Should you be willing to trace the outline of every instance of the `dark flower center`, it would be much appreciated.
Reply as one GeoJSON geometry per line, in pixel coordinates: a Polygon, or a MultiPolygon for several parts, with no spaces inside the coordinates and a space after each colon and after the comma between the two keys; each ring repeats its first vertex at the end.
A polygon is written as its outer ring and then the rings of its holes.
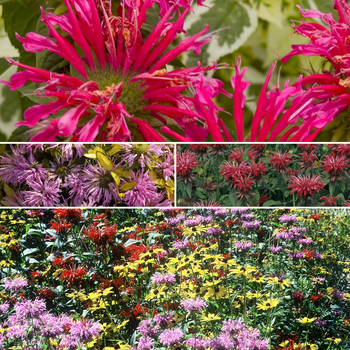
{"type": "Polygon", "coordinates": [[[109,184],[113,182],[114,181],[111,175],[109,174],[104,174],[106,175],[101,175],[100,179],[99,180],[99,187],[102,188],[107,189],[109,188],[109,184]]]}

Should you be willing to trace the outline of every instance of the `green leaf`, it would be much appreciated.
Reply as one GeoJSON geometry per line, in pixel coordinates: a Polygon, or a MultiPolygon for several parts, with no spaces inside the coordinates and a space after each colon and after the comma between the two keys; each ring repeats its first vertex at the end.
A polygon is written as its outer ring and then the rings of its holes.
{"type": "Polygon", "coordinates": [[[204,25],[208,24],[211,30],[218,30],[225,28],[217,33],[218,39],[213,38],[211,42],[201,48],[202,52],[200,56],[190,53],[187,65],[194,66],[200,59],[204,65],[212,61],[216,61],[221,57],[236,50],[243,45],[250,35],[256,30],[258,23],[257,11],[251,6],[240,1],[224,0],[219,1],[211,0],[206,2],[210,9],[204,7],[196,8],[196,15],[190,15],[187,24],[192,23],[191,28],[185,27],[188,31],[189,35],[193,35],[199,32],[203,29],[204,25]]]}
{"type": "Polygon", "coordinates": [[[1,132],[0,133],[0,142],[4,142],[7,141],[7,136],[1,132]]]}
{"type": "Polygon", "coordinates": [[[15,33],[18,33],[22,38],[29,32],[35,32],[40,13],[32,11],[19,2],[15,1],[13,2],[8,2],[3,4],[3,10],[2,17],[4,21],[5,26],[5,30],[8,34],[9,39],[12,45],[19,50],[20,54],[20,62],[33,66],[35,66],[35,54],[27,52],[23,49],[22,43],[16,38],[15,33]]]}
{"type": "MultiPolygon", "coordinates": [[[[0,75],[4,73],[7,69],[11,67],[11,65],[7,62],[5,58],[1,57],[3,58],[0,58],[0,75]]],[[[19,57],[13,57],[14,60],[18,60],[19,57]]]]}
{"type": "Polygon", "coordinates": [[[20,2],[27,8],[31,10],[32,11],[40,13],[40,7],[47,8],[53,8],[57,6],[60,2],[60,0],[17,0],[20,2]]]}
{"type": "Polygon", "coordinates": [[[184,187],[185,187],[185,190],[188,196],[191,197],[192,188],[192,184],[191,182],[187,182],[184,187]]]}
{"type": "Polygon", "coordinates": [[[32,83],[17,89],[22,95],[26,95],[25,97],[34,102],[37,104],[44,104],[46,105],[50,103],[51,102],[49,99],[45,98],[39,98],[32,92],[38,88],[38,84],[32,83]]]}
{"type": "Polygon", "coordinates": [[[34,253],[40,249],[38,248],[29,248],[25,249],[22,253],[24,256],[33,254],[34,253]]]}
{"type": "Polygon", "coordinates": [[[26,135],[27,137],[26,133],[29,129],[27,126],[23,125],[21,125],[15,129],[9,138],[8,141],[15,142],[28,141],[26,135]]]}
{"type": "Polygon", "coordinates": [[[336,183],[334,182],[330,182],[329,185],[329,191],[331,195],[333,195],[336,188],[336,183]]]}
{"type": "Polygon", "coordinates": [[[18,92],[16,91],[11,91],[9,87],[8,86],[4,86],[2,90],[2,96],[4,100],[1,104],[0,107],[0,115],[1,119],[5,122],[9,122],[19,111],[20,103],[20,96],[18,92]]]}
{"type": "Polygon", "coordinates": [[[265,202],[264,202],[263,206],[265,207],[276,206],[283,204],[279,201],[269,200],[265,202]]]}

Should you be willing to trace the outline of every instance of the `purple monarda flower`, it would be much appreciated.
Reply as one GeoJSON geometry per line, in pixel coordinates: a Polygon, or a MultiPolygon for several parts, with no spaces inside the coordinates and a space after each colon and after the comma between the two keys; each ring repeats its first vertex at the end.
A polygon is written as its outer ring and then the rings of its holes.
{"type": "Polygon", "coordinates": [[[0,304],[0,314],[4,314],[8,311],[9,307],[9,303],[5,302],[6,303],[0,304]]]}
{"type": "Polygon", "coordinates": [[[269,248],[269,251],[272,253],[277,253],[283,250],[284,249],[280,246],[273,246],[269,248]]]}
{"type": "Polygon", "coordinates": [[[145,319],[147,320],[142,320],[137,328],[137,329],[141,334],[144,337],[154,337],[158,332],[158,330],[153,323],[151,319],[145,319]]]}
{"type": "Polygon", "coordinates": [[[104,206],[112,203],[112,201],[118,202],[120,199],[116,187],[115,183],[109,171],[105,170],[99,163],[94,165],[88,164],[84,167],[83,188],[89,201],[89,206],[100,205],[104,206]]]}
{"type": "Polygon", "coordinates": [[[23,288],[27,287],[28,285],[28,283],[26,279],[22,277],[16,277],[14,278],[8,278],[3,281],[4,283],[3,287],[4,287],[5,290],[8,290],[16,292],[23,288]]]}
{"type": "Polygon", "coordinates": [[[153,284],[157,284],[159,285],[168,283],[173,284],[175,283],[175,274],[167,273],[163,274],[157,273],[153,275],[151,279],[153,284]]]}
{"type": "Polygon", "coordinates": [[[43,314],[46,310],[46,305],[44,301],[40,299],[35,299],[34,301],[28,300],[24,300],[16,303],[14,306],[16,317],[20,319],[37,317],[43,314]]]}
{"type": "MultiPolygon", "coordinates": [[[[154,344],[154,340],[151,337],[147,336],[143,336],[145,337],[141,337],[137,343],[137,345],[138,345],[136,349],[139,350],[151,350],[154,344]]],[[[131,348],[134,349],[136,348],[131,348]]]]}
{"type": "Polygon", "coordinates": [[[181,220],[177,217],[173,217],[175,218],[169,218],[167,222],[170,226],[177,226],[180,222],[181,220]]]}
{"type": "Polygon", "coordinates": [[[315,320],[314,325],[316,325],[318,327],[325,327],[327,326],[327,322],[326,320],[322,320],[318,318],[319,319],[315,320]]]}
{"type": "Polygon", "coordinates": [[[254,214],[250,213],[251,214],[243,214],[241,215],[241,219],[247,221],[252,221],[254,217],[254,214]]]}
{"type": "Polygon", "coordinates": [[[169,346],[173,346],[179,342],[183,337],[184,334],[180,328],[175,328],[173,329],[165,330],[165,331],[161,333],[159,337],[159,341],[163,344],[169,346]]]}
{"type": "Polygon", "coordinates": [[[261,224],[261,221],[259,220],[256,220],[252,221],[242,221],[242,226],[248,228],[259,228],[261,224]]]}
{"type": "Polygon", "coordinates": [[[210,347],[211,340],[209,339],[203,339],[196,337],[192,337],[188,339],[183,343],[188,347],[189,347],[200,350],[205,350],[210,347]]]}
{"type": "Polygon", "coordinates": [[[338,300],[342,300],[344,296],[344,293],[343,293],[336,289],[334,289],[331,294],[334,298],[338,300]]]}
{"type": "Polygon", "coordinates": [[[186,249],[190,244],[189,240],[187,239],[186,239],[182,241],[175,241],[173,245],[174,248],[177,249],[186,249]]]}
{"type": "Polygon", "coordinates": [[[134,182],[137,184],[135,186],[126,192],[123,198],[124,202],[129,206],[136,206],[140,207],[151,206],[159,206],[161,205],[166,206],[170,206],[173,204],[169,201],[164,201],[164,194],[158,192],[158,188],[155,183],[155,182],[151,180],[149,175],[149,171],[140,170],[135,173],[131,170],[130,171],[131,177],[128,182],[134,182]]]}
{"type": "Polygon", "coordinates": [[[248,250],[252,248],[253,244],[253,242],[249,241],[250,242],[244,241],[240,241],[242,242],[236,242],[235,244],[235,248],[237,249],[244,250],[248,250]]]}
{"type": "Polygon", "coordinates": [[[222,229],[219,227],[212,227],[214,228],[209,228],[208,227],[207,232],[201,234],[204,236],[218,236],[222,234],[222,229]]]}
{"type": "Polygon", "coordinates": [[[169,323],[174,319],[175,313],[169,313],[165,314],[157,314],[153,319],[155,323],[156,323],[158,327],[163,328],[163,329],[168,327],[169,323]]]}
{"type": "Polygon", "coordinates": [[[82,320],[75,322],[72,323],[70,331],[70,334],[74,337],[86,342],[90,341],[101,332],[101,327],[99,323],[91,320],[87,320],[81,321],[82,320]]]}
{"type": "Polygon", "coordinates": [[[202,298],[198,298],[196,299],[192,299],[182,300],[181,302],[181,306],[184,307],[185,310],[189,312],[200,312],[203,308],[207,306],[207,303],[202,298]]]}
{"type": "Polygon", "coordinates": [[[288,225],[296,222],[297,220],[297,216],[295,215],[285,215],[287,214],[283,215],[278,219],[282,222],[288,225]]]}
{"type": "Polygon", "coordinates": [[[214,214],[215,216],[224,217],[227,215],[227,210],[225,209],[216,209],[214,212],[214,214]]]}
{"type": "Polygon", "coordinates": [[[310,237],[309,239],[300,239],[298,240],[298,244],[307,245],[308,245],[314,242],[313,241],[310,237]]]}
{"type": "Polygon", "coordinates": [[[196,219],[187,219],[189,220],[185,220],[184,223],[185,226],[190,227],[198,226],[199,225],[199,221],[196,219]]]}

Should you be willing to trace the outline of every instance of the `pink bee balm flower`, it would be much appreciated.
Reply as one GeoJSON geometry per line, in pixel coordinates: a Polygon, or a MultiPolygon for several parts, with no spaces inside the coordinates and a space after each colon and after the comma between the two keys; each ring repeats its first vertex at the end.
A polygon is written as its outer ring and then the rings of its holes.
{"type": "Polygon", "coordinates": [[[136,6],[133,1],[123,1],[115,15],[111,10],[110,2],[101,0],[64,0],[68,13],[58,16],[52,13],[42,13],[41,19],[49,29],[49,38],[36,33],[29,33],[23,38],[17,35],[26,51],[35,53],[47,50],[57,54],[69,62],[71,74],[61,74],[25,65],[8,58],[9,63],[25,69],[13,75],[10,82],[3,82],[13,90],[20,88],[28,81],[40,83],[41,87],[33,92],[36,96],[45,100],[45,104],[39,104],[27,109],[24,114],[24,121],[16,124],[29,126],[25,138],[34,141],[54,141],[56,138],[87,142],[98,141],[125,141],[129,140],[164,141],[162,134],[167,134],[178,140],[203,141],[211,134],[214,140],[221,141],[228,132],[222,122],[216,115],[218,109],[211,100],[220,93],[228,94],[224,91],[222,82],[203,75],[204,71],[216,69],[215,64],[209,67],[200,66],[167,72],[165,66],[183,53],[192,50],[198,54],[204,44],[210,42],[213,33],[208,33],[208,26],[194,36],[184,39],[173,49],[168,50],[169,46],[176,38],[176,34],[182,30],[184,19],[190,10],[191,1],[172,1],[158,0],[162,13],[161,19],[145,40],[140,30],[146,19],[146,11],[154,4],[155,0],[139,1],[136,6]],[[176,131],[169,128],[167,124],[175,125],[176,131]],[[169,21],[178,13],[177,21],[169,21]],[[66,39],[62,32],[68,34],[71,39],[66,39]],[[189,87],[194,96],[188,97],[189,87]],[[177,9],[184,6],[182,13],[177,9]]]}
{"type": "MultiPolygon", "coordinates": [[[[266,141],[270,142],[279,141],[284,142],[288,141],[293,142],[302,141],[309,142],[315,139],[319,132],[338,115],[347,109],[350,102],[350,95],[345,87],[339,85],[340,79],[330,74],[314,74],[304,78],[300,76],[298,82],[290,86],[287,79],[283,89],[278,86],[273,87],[271,91],[266,90],[276,63],[274,63],[269,70],[267,77],[260,93],[256,109],[251,126],[250,135],[246,135],[250,142],[261,142],[266,141]]],[[[244,112],[245,100],[244,91],[249,87],[250,83],[242,79],[247,68],[240,69],[242,59],[238,58],[235,68],[236,74],[231,80],[234,91],[234,106],[233,111],[238,141],[244,141],[244,112]]]]}

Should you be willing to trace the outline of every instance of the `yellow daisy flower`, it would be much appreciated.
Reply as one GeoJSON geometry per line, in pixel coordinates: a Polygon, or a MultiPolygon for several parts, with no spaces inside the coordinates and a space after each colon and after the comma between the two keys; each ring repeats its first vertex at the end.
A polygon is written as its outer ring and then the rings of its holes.
{"type": "Polygon", "coordinates": [[[304,324],[309,323],[311,323],[315,321],[316,320],[316,316],[315,318],[309,318],[305,317],[302,319],[297,319],[297,322],[304,324]]]}
{"type": "Polygon", "coordinates": [[[256,267],[250,266],[241,266],[243,267],[238,266],[237,268],[233,269],[229,272],[229,275],[231,275],[233,274],[237,276],[241,276],[240,275],[251,278],[251,272],[256,271],[256,267]]]}
{"type": "Polygon", "coordinates": [[[269,299],[262,302],[263,303],[258,303],[257,306],[258,309],[263,310],[268,310],[275,307],[279,304],[279,300],[277,299],[269,299]]]}

